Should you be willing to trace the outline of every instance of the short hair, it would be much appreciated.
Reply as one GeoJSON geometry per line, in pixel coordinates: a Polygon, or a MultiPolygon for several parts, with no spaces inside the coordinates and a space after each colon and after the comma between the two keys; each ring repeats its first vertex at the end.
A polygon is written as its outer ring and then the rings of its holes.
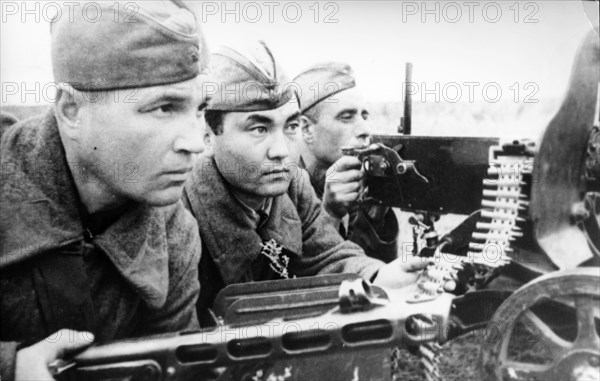
{"type": "MultiPolygon", "coordinates": [[[[321,113],[321,107],[323,100],[321,100],[313,105],[302,113],[303,115],[309,119],[313,123],[318,123],[321,113]]],[[[329,98],[324,98],[327,99],[329,98]]]]}
{"type": "Polygon", "coordinates": [[[223,133],[223,122],[226,111],[218,110],[207,110],[204,115],[206,123],[215,135],[219,135],[223,133]]]}

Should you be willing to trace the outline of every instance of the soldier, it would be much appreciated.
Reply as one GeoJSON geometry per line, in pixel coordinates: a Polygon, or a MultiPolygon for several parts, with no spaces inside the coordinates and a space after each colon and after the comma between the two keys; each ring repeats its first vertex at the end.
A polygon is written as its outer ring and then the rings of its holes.
{"type": "Polygon", "coordinates": [[[301,120],[302,139],[298,139],[301,155],[301,165],[306,168],[317,195],[322,201],[322,207],[329,217],[332,224],[339,228],[341,235],[361,246],[370,257],[377,258],[389,263],[398,256],[397,238],[399,230],[396,216],[391,208],[374,205],[357,206],[362,181],[361,162],[355,157],[342,155],[342,147],[365,148],[368,144],[371,127],[366,102],[356,84],[352,68],[344,63],[330,62],[308,68],[296,77],[292,82],[300,88],[301,120]]]}
{"type": "Polygon", "coordinates": [[[242,49],[222,48],[213,54],[211,60],[212,73],[211,82],[218,88],[211,98],[205,117],[209,130],[213,154],[201,156],[184,188],[184,200],[198,221],[203,248],[200,269],[201,292],[198,305],[200,310],[213,304],[216,295],[225,285],[253,281],[331,273],[355,273],[380,285],[399,286],[414,282],[417,275],[411,272],[425,266],[420,260],[396,261],[386,265],[379,260],[367,257],[359,246],[343,239],[332,225],[327,222],[305,171],[297,167],[290,154],[290,148],[300,132],[300,112],[297,96],[293,86],[286,86],[282,72],[265,43],[242,49]]]}
{"type": "Polygon", "coordinates": [[[135,13],[105,3],[95,3],[101,10],[99,19],[91,22],[79,11],[52,23],[52,59],[54,78],[60,87],[55,105],[44,115],[3,128],[1,147],[2,168],[0,234],[2,245],[0,256],[1,317],[0,346],[2,380],[51,380],[48,364],[90,344],[94,338],[100,341],[172,331],[193,329],[198,326],[195,307],[199,290],[198,271],[200,244],[196,222],[179,201],[183,184],[193,165],[194,155],[203,151],[201,122],[205,101],[201,90],[208,57],[194,14],[179,1],[136,3],[135,13]]]}

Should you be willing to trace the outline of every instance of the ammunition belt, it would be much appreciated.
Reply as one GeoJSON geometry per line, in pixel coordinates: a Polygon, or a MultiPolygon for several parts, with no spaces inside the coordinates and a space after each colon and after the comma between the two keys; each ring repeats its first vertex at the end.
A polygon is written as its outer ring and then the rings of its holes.
{"type": "MultiPolygon", "coordinates": [[[[465,265],[472,266],[474,277],[471,288],[475,288],[494,272],[511,261],[508,253],[512,252],[511,243],[523,235],[519,223],[525,221],[528,205],[527,195],[533,168],[533,155],[524,149],[516,150],[514,145],[509,145],[510,149],[503,147],[491,147],[490,152],[490,164],[487,177],[483,183],[482,207],[480,217],[469,243],[469,249],[466,257],[443,253],[444,243],[439,246],[434,255],[433,262],[419,275],[415,291],[409,301],[415,303],[434,299],[444,292],[447,284],[457,278],[457,272],[463,269],[465,265]]],[[[439,369],[440,346],[434,342],[422,344],[417,352],[423,366],[425,379],[434,381],[441,380],[439,369]]]]}

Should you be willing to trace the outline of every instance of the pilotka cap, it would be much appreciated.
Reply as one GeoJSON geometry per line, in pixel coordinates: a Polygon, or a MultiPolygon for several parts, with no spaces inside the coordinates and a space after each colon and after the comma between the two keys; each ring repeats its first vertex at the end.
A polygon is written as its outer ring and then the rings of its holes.
{"type": "Polygon", "coordinates": [[[211,72],[209,83],[215,86],[215,92],[211,96],[207,109],[225,111],[253,111],[270,110],[278,108],[290,101],[297,102],[296,89],[287,82],[285,75],[277,64],[270,49],[262,40],[241,47],[223,46],[218,48],[212,53],[210,61],[211,72]]]}
{"type": "Polygon", "coordinates": [[[352,69],[348,64],[337,62],[328,62],[315,65],[305,70],[296,77],[292,82],[299,87],[301,112],[303,113],[321,101],[344,90],[352,88],[356,86],[354,74],[352,69]]]}
{"type": "Polygon", "coordinates": [[[142,1],[114,2],[93,2],[96,13],[92,16],[93,12],[73,12],[67,17],[68,12],[64,12],[52,22],[51,28],[52,38],[52,57],[54,77],[55,81],[68,83],[76,89],[86,91],[149,87],[180,82],[194,78],[207,68],[209,55],[194,13],[180,1],[142,1]]]}

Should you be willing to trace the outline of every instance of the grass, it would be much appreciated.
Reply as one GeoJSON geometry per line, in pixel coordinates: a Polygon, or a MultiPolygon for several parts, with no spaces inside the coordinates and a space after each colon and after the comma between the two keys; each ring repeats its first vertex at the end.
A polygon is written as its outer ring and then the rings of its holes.
{"type": "MultiPolygon", "coordinates": [[[[479,350],[483,336],[482,332],[476,331],[471,334],[461,338],[456,339],[442,346],[439,368],[441,377],[445,381],[475,381],[480,380],[478,360],[479,350]]],[[[404,349],[400,351],[399,359],[397,363],[398,370],[393,376],[393,381],[424,381],[422,369],[418,358],[404,349]]],[[[394,208],[398,218],[400,230],[399,242],[412,242],[412,226],[407,222],[412,213],[403,212],[394,208]]],[[[443,215],[436,225],[436,228],[440,236],[450,231],[460,223],[466,216],[456,215],[443,215]]]]}

